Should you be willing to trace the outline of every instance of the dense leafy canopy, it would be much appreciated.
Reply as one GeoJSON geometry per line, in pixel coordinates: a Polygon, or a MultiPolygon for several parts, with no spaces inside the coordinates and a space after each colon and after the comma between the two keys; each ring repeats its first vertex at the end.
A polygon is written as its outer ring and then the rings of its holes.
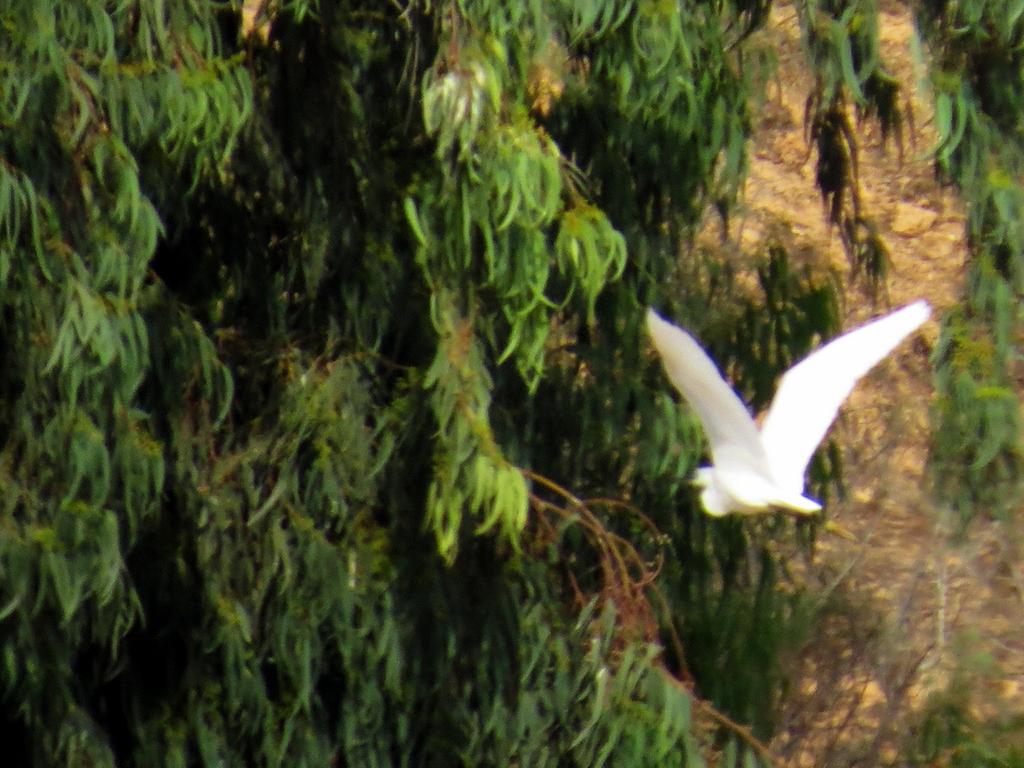
{"type": "MultiPolygon", "coordinates": [[[[768,2],[679,3],[646,1],[319,3],[136,2],[9,0],[0,11],[0,418],[0,734],[14,764],[89,766],[289,765],[700,765],[711,751],[750,765],[760,749],[748,730],[734,725],[719,739],[695,717],[694,702],[719,725],[733,719],[769,736],[778,684],[778,653],[807,623],[799,597],[774,588],[779,570],[756,528],[706,522],[682,480],[702,451],[697,424],[675,404],[641,337],[642,307],[653,302],[700,326],[747,396],[763,404],[778,372],[837,324],[832,284],[790,268],[783,250],[766,251],[754,292],[709,254],[679,262],[681,247],[711,205],[726,218],[743,180],[749,102],[763,56],[750,36],[765,20],[768,2]]],[[[1011,68],[1020,13],[1007,34],[1002,70],[951,29],[980,24],[965,6],[928,5],[925,42],[936,51],[942,166],[967,193],[985,202],[971,222],[978,277],[967,322],[995,321],[997,345],[974,353],[959,324],[944,343],[948,431],[986,430],[983,441],[955,441],[975,474],[999,474],[1016,455],[1016,399],[1006,394],[1020,269],[1017,125],[997,122],[1016,90],[984,89],[1011,68]],[[964,397],[985,400],[983,412],[962,408],[964,397]]],[[[884,256],[857,201],[850,105],[898,126],[893,85],[879,60],[873,3],[802,4],[810,63],[821,73],[811,115],[822,189],[853,253],[878,275],[884,256]]]]}

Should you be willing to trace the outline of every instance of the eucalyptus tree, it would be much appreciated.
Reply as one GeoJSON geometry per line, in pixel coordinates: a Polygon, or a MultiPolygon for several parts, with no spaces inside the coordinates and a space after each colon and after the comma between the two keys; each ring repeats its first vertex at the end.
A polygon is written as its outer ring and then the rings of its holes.
{"type": "MultiPolygon", "coordinates": [[[[0,733],[14,763],[44,765],[698,765],[718,751],[727,761],[763,759],[781,676],[778,651],[802,631],[800,598],[777,588],[774,557],[738,523],[711,524],[699,515],[684,477],[702,453],[698,426],[671,398],[643,338],[643,307],[651,303],[703,321],[714,351],[755,406],[767,402],[777,374],[837,324],[832,283],[789,268],[784,251],[766,250],[754,293],[714,256],[679,256],[709,209],[727,222],[744,177],[751,100],[766,53],[757,36],[770,4],[603,1],[396,3],[9,0],[0,11],[0,414],[0,733]]],[[[853,248],[877,267],[880,253],[851,204],[845,109],[895,104],[878,57],[874,6],[805,9],[811,64],[820,71],[813,133],[826,160],[818,175],[853,248]]],[[[836,461],[818,457],[818,490],[836,461]]]]}

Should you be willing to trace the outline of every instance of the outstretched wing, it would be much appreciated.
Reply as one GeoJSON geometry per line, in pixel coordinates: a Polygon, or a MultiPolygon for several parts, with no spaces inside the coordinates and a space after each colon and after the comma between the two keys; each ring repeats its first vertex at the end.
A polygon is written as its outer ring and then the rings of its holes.
{"type": "Polygon", "coordinates": [[[661,318],[653,309],[648,309],[646,318],[649,333],[660,355],[670,380],[698,414],[707,435],[716,467],[757,473],[764,477],[768,476],[769,466],[757,427],[743,403],[721,375],[717,367],[700,346],[688,333],[661,318]]]}
{"type": "Polygon", "coordinates": [[[907,336],[916,329],[928,318],[931,309],[923,299],[839,337],[812,353],[783,376],[761,431],[761,440],[776,481],[789,492],[802,492],[807,464],[837,415],[839,408],[858,380],[887,355],[907,336]]]}

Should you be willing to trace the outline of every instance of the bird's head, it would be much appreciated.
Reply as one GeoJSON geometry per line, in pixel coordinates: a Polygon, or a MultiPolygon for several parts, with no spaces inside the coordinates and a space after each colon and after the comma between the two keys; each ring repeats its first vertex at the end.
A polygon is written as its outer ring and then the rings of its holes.
{"type": "Polygon", "coordinates": [[[701,502],[708,514],[717,517],[725,516],[730,510],[725,498],[721,495],[715,482],[714,471],[713,467],[707,466],[696,469],[694,483],[697,487],[702,489],[700,494],[701,502]]]}

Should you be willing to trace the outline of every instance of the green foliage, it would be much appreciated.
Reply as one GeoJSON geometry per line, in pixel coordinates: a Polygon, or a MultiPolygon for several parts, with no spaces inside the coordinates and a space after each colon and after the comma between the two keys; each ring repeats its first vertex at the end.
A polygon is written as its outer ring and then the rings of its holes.
{"type": "MultiPolygon", "coordinates": [[[[695,715],[698,694],[766,739],[784,672],[779,658],[807,629],[807,603],[779,588],[784,574],[766,542],[789,522],[713,523],[696,510],[685,478],[704,450],[694,416],[676,404],[644,339],[642,306],[652,302],[697,329],[750,399],[762,405],[780,371],[836,327],[836,290],[770,249],[753,292],[717,257],[678,258],[710,205],[727,221],[745,172],[752,67],[746,47],[770,8],[761,0],[705,4],[595,0],[556,2],[265,3],[247,23],[239,3],[14,0],[0,10],[0,332],[6,358],[0,377],[0,728],[11,764],[125,766],[699,765],[720,746],[720,764],[752,766],[759,748],[741,724],[713,731],[695,715]]],[[[823,151],[819,180],[826,195],[841,196],[856,167],[843,98],[897,130],[893,91],[878,58],[873,4],[808,10],[808,39],[821,83],[811,132],[823,151]]],[[[998,167],[974,238],[1004,281],[1016,247],[1014,166],[998,167]]],[[[883,257],[856,205],[839,218],[877,274],[883,257]]],[[[945,158],[959,169],[974,134],[950,116],[945,158]]],[[[978,317],[1007,318],[1003,294],[979,292],[978,317]]],[[[1012,324],[1002,324],[998,362],[1012,361],[1012,324]]]]}
{"type": "MultiPolygon", "coordinates": [[[[521,472],[504,459],[487,422],[487,414],[493,385],[482,360],[480,347],[469,324],[451,316],[451,307],[443,307],[438,310],[447,316],[435,319],[442,339],[437,356],[427,372],[422,386],[433,390],[432,404],[438,425],[438,451],[435,457],[435,476],[428,493],[426,523],[436,533],[439,553],[450,560],[454,558],[461,529],[463,508],[483,519],[477,524],[476,533],[485,533],[499,524],[508,541],[516,545],[526,523],[527,501],[526,482],[521,472]]],[[[445,296],[438,296],[438,303],[445,301],[445,296]]]]}
{"type": "Polygon", "coordinates": [[[974,700],[982,690],[999,684],[1003,674],[992,658],[975,650],[980,638],[970,633],[966,637],[957,638],[959,661],[947,685],[929,696],[914,728],[914,739],[908,755],[911,765],[947,768],[964,768],[976,766],[983,768],[1021,768],[1024,764],[1024,751],[1021,747],[1024,730],[1024,717],[1001,712],[997,697],[984,693],[989,711],[981,715],[974,700]]]}
{"type": "Polygon", "coordinates": [[[743,178],[747,88],[739,45],[764,18],[764,3],[688,8],[669,3],[607,2],[382,6],[296,2],[266,5],[245,22],[236,3],[65,3],[19,0],[0,13],[0,328],[7,364],[0,376],[2,539],[0,543],[0,698],[5,746],[13,763],[44,765],[703,765],[690,692],[665,668],[656,628],[636,631],[647,597],[601,569],[594,541],[632,542],[645,551],[664,547],[655,527],[677,522],[682,477],[700,451],[699,432],[667,396],[643,352],[640,301],[662,293],[685,230],[695,225],[709,200],[727,209],[743,178]],[[585,492],[647,496],[652,517],[564,518],[559,536],[548,537],[546,508],[526,466],[585,492]]]}
{"type": "Polygon", "coordinates": [[[864,272],[873,290],[877,290],[886,276],[888,253],[860,199],[857,148],[850,110],[851,103],[858,117],[873,117],[878,120],[884,137],[894,134],[898,142],[902,141],[902,116],[899,106],[899,85],[890,73],[880,55],[878,33],[878,8],[876,0],[827,0],[796,4],[806,53],[816,77],[815,88],[808,100],[805,120],[808,136],[817,151],[816,182],[856,272],[864,272]]]}
{"type": "Polygon", "coordinates": [[[944,768],[1021,768],[1024,764],[1024,754],[1016,744],[1020,738],[1021,726],[1006,728],[988,726],[970,717],[956,701],[932,701],[918,734],[919,741],[913,764],[924,766],[940,766],[944,768]]]}
{"type": "MultiPolygon", "coordinates": [[[[208,178],[226,156],[252,105],[248,78],[238,64],[219,57],[213,17],[191,5],[174,4],[163,17],[150,6],[14,2],[4,8],[0,77],[0,278],[2,282],[4,370],[0,375],[4,532],[0,555],[4,612],[2,693],[10,714],[25,730],[24,750],[41,763],[112,764],[111,744],[95,725],[80,692],[102,684],[123,662],[129,635],[146,613],[125,559],[157,519],[167,479],[167,454],[143,401],[154,350],[146,313],[154,307],[148,268],[162,230],[160,218],[140,179],[140,157],[156,150],[189,186],[208,178]]],[[[218,365],[208,346],[203,361],[210,373],[218,365]]]]}
{"type": "Polygon", "coordinates": [[[1017,395],[1005,372],[1009,367],[1006,357],[1012,346],[1005,332],[1011,324],[1012,300],[1003,281],[993,278],[989,283],[998,293],[991,297],[995,310],[1005,321],[993,328],[972,311],[973,307],[954,310],[945,318],[939,342],[935,349],[937,398],[933,410],[937,427],[932,450],[932,470],[938,495],[949,509],[958,514],[960,527],[965,527],[980,509],[1001,515],[1011,512],[1020,487],[1022,456],[1019,444],[1020,410],[1017,395]]]}
{"type": "Polygon", "coordinates": [[[1020,428],[1019,405],[1011,384],[1016,378],[1017,343],[1024,248],[1024,198],[1019,174],[1024,164],[1024,140],[1016,116],[1024,106],[1024,85],[1020,65],[1024,27],[1017,3],[965,3],[924,4],[917,13],[921,36],[934,62],[930,74],[938,135],[936,158],[938,169],[958,186],[968,201],[967,236],[972,255],[966,307],[945,320],[941,346],[936,355],[938,400],[934,447],[939,492],[964,523],[979,511],[1009,509],[1019,497],[1020,428]]]}
{"type": "MultiPolygon", "coordinates": [[[[731,523],[726,530],[702,530],[703,541],[697,539],[692,543],[691,558],[698,557],[697,549],[702,544],[715,552],[718,567],[706,570],[721,572],[721,584],[698,577],[689,580],[687,595],[679,597],[679,603],[688,607],[681,620],[684,645],[688,650],[687,661],[696,678],[702,682],[701,693],[722,710],[740,722],[750,724],[756,736],[767,740],[773,732],[776,707],[787,673],[780,660],[787,650],[798,647],[807,640],[812,624],[811,601],[801,593],[788,594],[777,587],[782,579],[767,542],[784,534],[785,526],[776,520],[754,531],[743,531],[738,523],[731,523]]],[[[711,527],[698,524],[697,529],[711,527]]]]}

